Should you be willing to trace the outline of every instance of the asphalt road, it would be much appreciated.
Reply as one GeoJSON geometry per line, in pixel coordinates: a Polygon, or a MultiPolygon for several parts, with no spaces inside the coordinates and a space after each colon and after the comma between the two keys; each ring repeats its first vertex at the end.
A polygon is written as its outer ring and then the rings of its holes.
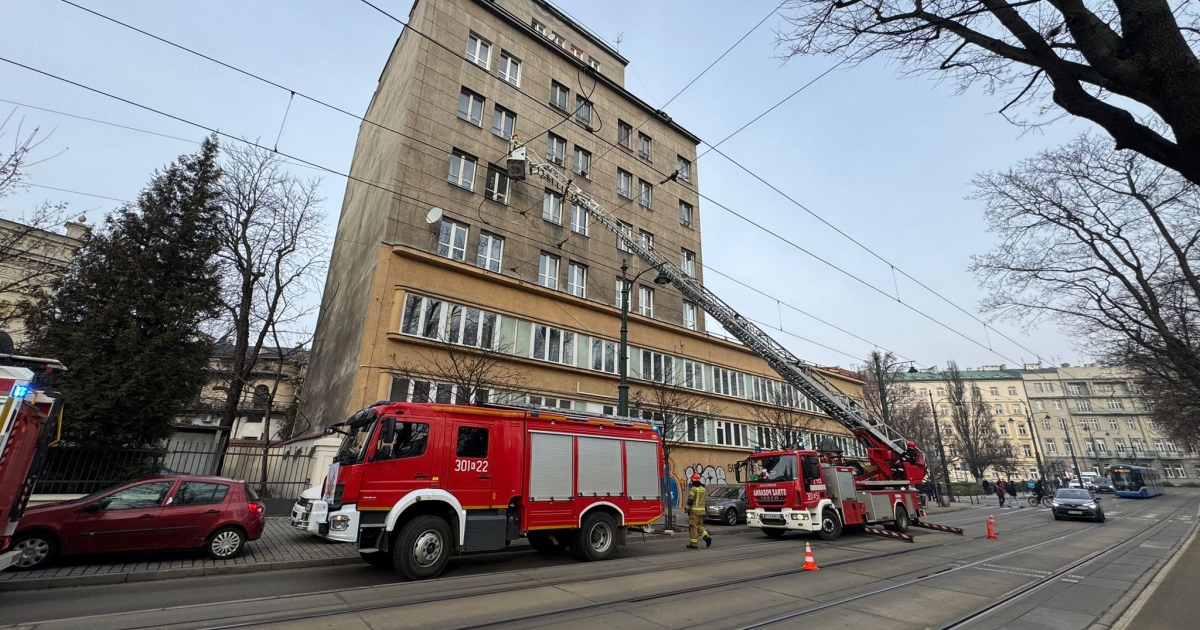
{"type": "Polygon", "coordinates": [[[712,549],[688,552],[679,538],[632,543],[610,562],[587,564],[525,552],[495,554],[458,562],[444,578],[427,582],[397,583],[394,574],[361,565],[43,591],[0,593],[0,622],[43,630],[161,628],[211,628],[252,621],[259,628],[436,628],[503,627],[723,628],[781,628],[816,622],[817,627],[940,627],[992,605],[1000,606],[968,626],[975,628],[1080,628],[1122,609],[1137,591],[1138,580],[1169,555],[1191,531],[1200,492],[1174,488],[1167,496],[1144,501],[1104,498],[1109,523],[1054,522],[1045,509],[967,510],[930,520],[967,527],[966,537],[914,529],[919,542],[912,544],[850,534],[833,543],[812,540],[820,571],[800,574],[805,538],[770,540],[757,533],[718,536],[712,549]],[[1000,541],[982,539],[988,510],[997,516],[1000,541]]]}

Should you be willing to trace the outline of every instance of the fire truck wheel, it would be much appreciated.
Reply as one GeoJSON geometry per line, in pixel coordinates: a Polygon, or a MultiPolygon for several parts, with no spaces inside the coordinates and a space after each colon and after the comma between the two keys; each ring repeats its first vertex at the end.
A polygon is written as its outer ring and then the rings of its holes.
{"type": "Polygon", "coordinates": [[[598,561],[610,558],[616,552],[617,527],[616,522],[609,513],[598,511],[591,511],[584,519],[582,527],[576,531],[570,546],[571,554],[578,559],[584,561],[598,561]]]}
{"type": "Polygon", "coordinates": [[[449,559],[452,541],[450,528],[444,519],[431,515],[421,515],[411,520],[399,532],[392,550],[394,566],[408,580],[417,580],[435,577],[443,571],[449,559]]]}
{"type": "Polygon", "coordinates": [[[910,526],[910,518],[906,508],[902,506],[897,506],[895,515],[895,519],[892,524],[889,525],[889,529],[901,533],[906,533],[910,526]]]}
{"type": "Polygon", "coordinates": [[[530,545],[534,550],[542,554],[550,556],[555,556],[561,554],[565,548],[562,542],[566,532],[558,531],[552,536],[551,532],[545,531],[533,531],[528,533],[527,537],[530,545]]]}
{"type": "Polygon", "coordinates": [[[786,532],[786,530],[773,528],[764,527],[762,530],[767,536],[776,539],[782,538],[786,532]]]}
{"type": "Polygon", "coordinates": [[[360,557],[367,563],[372,566],[381,568],[394,569],[391,554],[384,552],[374,552],[372,553],[360,553],[360,557]]]}
{"type": "Polygon", "coordinates": [[[17,535],[12,542],[11,550],[22,552],[14,567],[18,570],[31,570],[43,568],[51,563],[57,556],[59,547],[57,539],[53,535],[43,532],[34,531],[17,535]]]}
{"type": "Polygon", "coordinates": [[[827,508],[822,511],[822,516],[821,527],[817,534],[822,540],[831,541],[837,539],[842,534],[842,523],[836,512],[831,509],[827,508]]]}

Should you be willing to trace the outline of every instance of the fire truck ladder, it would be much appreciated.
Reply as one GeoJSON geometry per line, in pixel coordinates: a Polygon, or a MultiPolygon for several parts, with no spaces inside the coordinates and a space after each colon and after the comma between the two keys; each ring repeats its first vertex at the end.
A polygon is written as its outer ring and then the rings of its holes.
{"type": "MultiPolygon", "coordinates": [[[[793,386],[830,416],[856,435],[863,431],[869,433],[879,445],[887,447],[896,455],[904,454],[906,440],[880,421],[868,419],[863,410],[854,400],[816,370],[814,366],[801,360],[692,277],[686,274],[664,256],[623,230],[618,221],[597,202],[551,165],[534,157],[530,151],[524,151],[532,172],[539,176],[573,203],[585,209],[592,219],[616,235],[627,247],[669,278],[676,289],[720,323],[725,329],[768,363],[785,381],[793,386]]],[[[522,146],[513,155],[521,153],[522,146]]]]}

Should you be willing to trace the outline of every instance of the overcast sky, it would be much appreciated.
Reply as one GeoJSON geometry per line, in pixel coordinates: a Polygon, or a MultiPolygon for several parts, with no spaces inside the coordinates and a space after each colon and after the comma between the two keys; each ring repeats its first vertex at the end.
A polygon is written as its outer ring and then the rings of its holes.
{"type": "MultiPolygon", "coordinates": [[[[978,91],[962,95],[930,78],[902,78],[894,67],[878,62],[833,72],[722,146],[722,151],[911,275],[974,314],[982,294],[967,270],[971,255],[985,252],[995,240],[985,231],[979,203],[966,200],[974,173],[1004,167],[1088,129],[1087,123],[1064,119],[1037,133],[1024,134],[995,113],[1002,102],[978,91]]],[[[1022,349],[916,285],[714,152],[695,165],[702,192],[887,293],[886,297],[709,203],[702,201],[703,263],[924,366],[956,359],[962,367],[1046,360],[1080,363],[1069,337],[1049,325],[1027,334],[1001,323],[995,326],[1034,352],[1022,349]],[[958,332],[944,328],[897,302],[901,300],[958,332]]],[[[183,2],[76,0],[86,6],[361,115],[401,27],[356,0],[278,0],[183,2]]],[[[274,144],[288,100],[286,93],[97,18],[57,0],[0,0],[0,55],[233,134],[274,144]]],[[[0,99],[154,131],[186,140],[159,137],[0,102],[0,112],[48,135],[37,157],[56,156],[30,170],[31,183],[131,201],[156,168],[194,148],[204,131],[0,62],[0,99]]],[[[558,5],[608,41],[630,60],[625,87],[659,107],[779,3],[773,0],[732,3],[706,0],[558,0],[558,5]]],[[[777,59],[774,36],[783,23],[776,14],[671,105],[667,113],[691,132],[714,143],[836,63],[828,58],[777,59]]],[[[828,349],[767,329],[802,358],[825,364],[854,365],[873,345],[820,323],[709,271],[705,283],[743,314],[837,350],[828,349]]],[[[347,173],[359,125],[356,120],[297,99],[279,138],[279,150],[347,173]]],[[[38,187],[0,201],[4,218],[18,218],[43,201],[64,201],[94,224],[119,202],[38,187]]],[[[325,175],[323,185],[332,236],[346,180],[325,175]]],[[[382,7],[406,19],[411,1],[378,0],[382,7]]]]}

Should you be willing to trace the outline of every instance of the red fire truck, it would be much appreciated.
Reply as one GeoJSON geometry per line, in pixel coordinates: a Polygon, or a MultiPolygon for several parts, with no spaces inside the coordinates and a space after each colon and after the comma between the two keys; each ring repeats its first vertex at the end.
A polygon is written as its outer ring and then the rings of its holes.
{"type": "Polygon", "coordinates": [[[18,523],[24,512],[38,474],[41,470],[46,448],[56,439],[61,428],[61,398],[52,392],[38,390],[36,382],[37,376],[64,368],[57,360],[0,354],[0,570],[10,567],[21,557],[22,549],[8,549],[18,523]]]}
{"type": "Polygon", "coordinates": [[[384,401],[359,411],[346,421],[331,426],[326,429],[326,434],[343,434],[345,438],[330,467],[328,475],[322,486],[305,491],[293,507],[290,521],[293,527],[319,536],[333,542],[354,542],[358,539],[359,521],[357,508],[359,483],[365,443],[374,427],[379,407],[388,403],[384,401]]]}
{"type": "MultiPolygon", "coordinates": [[[[552,410],[488,405],[475,407],[437,404],[390,403],[374,406],[366,423],[352,423],[327,479],[328,509],[337,513],[354,500],[357,517],[356,538],[360,555],[372,565],[391,566],[408,579],[428,579],[441,573],[453,553],[500,550],[524,534],[533,548],[550,553],[567,548],[579,560],[594,561],[610,558],[625,540],[628,527],[647,525],[661,516],[662,454],[660,437],[651,424],[626,419],[580,415],[552,410]]],[[[329,517],[330,532],[349,530],[354,518],[329,517]]]]}

